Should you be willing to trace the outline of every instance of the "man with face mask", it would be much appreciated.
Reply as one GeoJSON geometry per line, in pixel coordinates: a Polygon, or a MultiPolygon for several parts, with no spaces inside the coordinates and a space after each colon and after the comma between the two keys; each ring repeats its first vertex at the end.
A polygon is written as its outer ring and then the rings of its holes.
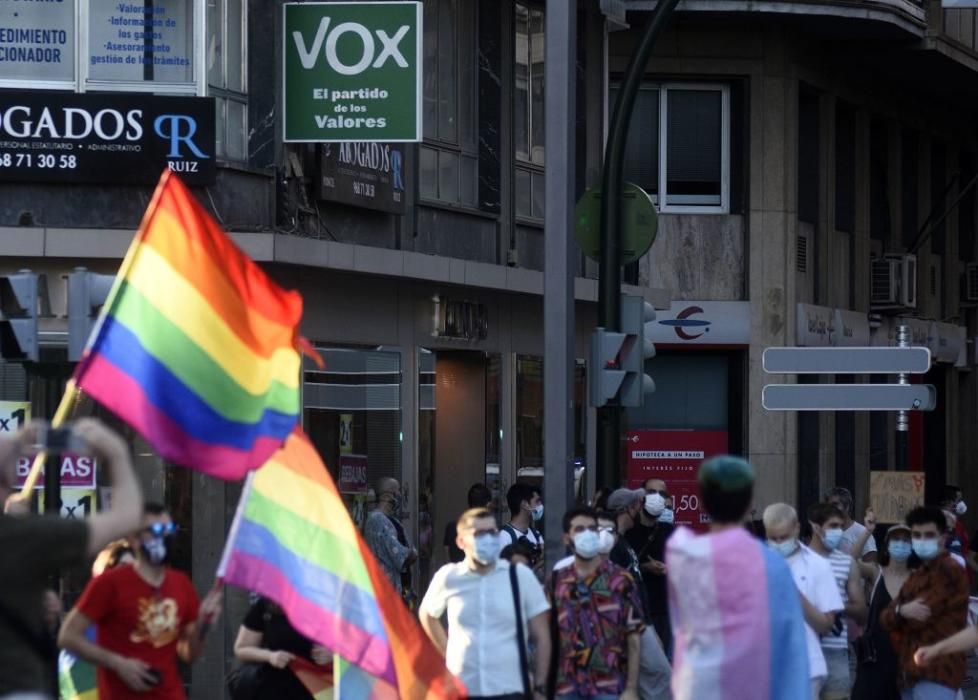
{"type": "Polygon", "coordinates": [[[115,700],[135,696],[164,700],[182,700],[186,697],[176,659],[191,664],[202,651],[206,630],[216,621],[221,609],[221,592],[213,589],[201,603],[189,577],[167,565],[176,527],[163,505],[147,503],[144,508],[142,528],[128,540],[136,555],[136,564],[116,568],[90,581],[75,607],[66,618],[59,637],[59,644],[70,652],[96,665],[100,700],[115,700]],[[97,626],[96,643],[87,639],[84,632],[92,624],[97,626]]]}
{"type": "Polygon", "coordinates": [[[822,635],[820,641],[827,668],[827,677],[821,692],[821,700],[844,700],[849,697],[851,688],[848,634],[848,620],[853,619],[861,623],[865,621],[867,611],[862,577],[857,563],[850,555],[842,553],[838,548],[843,536],[844,516],[840,510],[831,504],[821,503],[809,507],[808,517],[813,533],[810,545],[812,551],[827,560],[830,565],[845,607],[844,612],[836,616],[835,623],[829,633],[822,635]]]}
{"type": "Polygon", "coordinates": [[[844,610],[844,605],[829,563],[799,541],[800,527],[796,510],[788,504],[778,503],[769,506],[764,510],[763,519],[769,546],[785,558],[798,590],[806,626],[806,640],[812,696],[813,700],[818,700],[828,675],[825,657],[818,638],[833,631],[838,614],[844,610]]]}
{"type": "Polygon", "coordinates": [[[666,568],[664,562],[666,545],[675,528],[671,521],[673,512],[666,508],[668,494],[665,483],[658,479],[650,479],[645,482],[645,495],[638,522],[624,535],[639,558],[648,607],[647,613],[670,659],[672,650],[672,633],[670,624],[666,568]]]}
{"type": "Polygon", "coordinates": [[[551,647],[548,610],[550,606],[541,586],[529,568],[500,559],[500,535],[494,516],[484,508],[474,508],[463,513],[457,523],[457,545],[466,554],[463,562],[447,564],[436,572],[419,607],[419,621],[428,636],[445,655],[447,668],[463,682],[472,698],[501,698],[526,697],[526,689],[531,689],[534,700],[546,698],[546,683],[551,647]],[[520,668],[526,655],[518,645],[528,637],[533,643],[536,651],[532,682],[527,675],[530,669],[522,668],[523,674],[513,671],[520,668]],[[448,632],[441,622],[441,617],[447,613],[448,632]],[[517,619],[524,625],[521,633],[517,619]]]}
{"type": "Polygon", "coordinates": [[[417,558],[417,552],[408,543],[406,533],[400,522],[402,503],[401,489],[398,480],[391,478],[380,479],[376,489],[378,505],[376,509],[369,514],[364,526],[364,539],[397,591],[403,595],[405,590],[405,585],[410,588],[409,569],[417,558]]]}
{"type": "Polygon", "coordinates": [[[637,700],[641,636],[644,626],[637,586],[629,574],[600,554],[602,543],[596,511],[589,508],[574,508],[563,516],[564,543],[574,551],[574,560],[571,565],[553,573],[548,589],[557,619],[559,637],[557,659],[556,694],[557,698],[621,698],[625,700],[637,700]]]}
{"type": "Polygon", "coordinates": [[[944,656],[923,667],[915,662],[914,655],[918,648],[932,645],[960,630],[966,619],[968,604],[968,582],[964,571],[948,554],[944,548],[946,521],[941,509],[930,507],[917,507],[906,516],[906,523],[911,531],[911,545],[914,553],[923,563],[909,575],[895,600],[881,613],[881,626],[890,633],[899,661],[898,681],[903,697],[912,700],[953,700],[961,687],[966,671],[965,657],[960,654],[944,656]]]}
{"type": "Polygon", "coordinates": [[[531,567],[536,568],[542,561],[544,537],[535,527],[543,519],[544,509],[540,492],[536,486],[522,482],[515,482],[506,493],[507,506],[510,512],[510,521],[503,526],[500,534],[502,547],[519,542],[529,548],[532,552],[531,567]]]}

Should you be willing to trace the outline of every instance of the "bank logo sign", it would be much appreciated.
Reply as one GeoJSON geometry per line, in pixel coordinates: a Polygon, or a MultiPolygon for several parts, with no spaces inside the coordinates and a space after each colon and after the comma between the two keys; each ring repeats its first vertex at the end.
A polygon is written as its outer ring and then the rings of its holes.
{"type": "Polygon", "coordinates": [[[63,93],[50,91],[13,91],[0,94],[0,181],[154,184],[164,169],[175,171],[189,184],[212,184],[215,179],[215,107],[213,98],[193,97],[165,97],[140,94],[112,95],[63,93]]]}
{"type": "Polygon", "coordinates": [[[421,140],[421,78],[422,4],[418,2],[305,2],[284,4],[283,114],[285,142],[334,142],[353,141],[412,142],[421,140]]]}

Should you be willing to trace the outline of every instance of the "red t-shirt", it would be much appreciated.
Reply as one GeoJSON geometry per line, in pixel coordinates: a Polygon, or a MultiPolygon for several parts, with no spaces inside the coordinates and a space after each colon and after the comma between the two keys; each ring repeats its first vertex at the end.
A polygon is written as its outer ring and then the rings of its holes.
{"type": "MultiPolygon", "coordinates": [[[[177,666],[176,647],[184,627],[197,619],[200,600],[189,578],[179,570],[167,569],[162,585],[157,590],[138,575],[134,566],[120,566],[90,581],[76,607],[97,626],[97,641],[99,645],[124,657],[139,659],[160,672],[162,680],[154,689],[138,696],[150,700],[185,700],[186,696],[177,666]]],[[[116,674],[100,666],[97,671],[99,697],[103,700],[113,700],[133,697],[133,693],[116,674]]]]}

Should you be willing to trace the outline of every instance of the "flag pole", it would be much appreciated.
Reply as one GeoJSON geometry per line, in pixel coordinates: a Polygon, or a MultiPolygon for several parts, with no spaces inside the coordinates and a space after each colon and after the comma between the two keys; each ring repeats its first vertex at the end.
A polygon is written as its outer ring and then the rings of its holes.
{"type": "MultiPolygon", "coordinates": [[[[138,245],[147,226],[155,214],[168,179],[173,176],[170,170],[166,168],[161,176],[150,203],[146,210],[136,233],[121,264],[112,287],[94,325],[81,360],[78,364],[72,377],[69,381],[51,423],[54,428],[60,427],[71,417],[81,398],[81,392],[77,385],[77,378],[84,370],[85,358],[95,338],[97,338],[108,312],[112,307],[123,279],[133,263],[138,245]]],[[[41,451],[35,456],[21,492],[12,497],[15,500],[27,500],[39,478],[47,456],[46,451],[41,451]]]]}

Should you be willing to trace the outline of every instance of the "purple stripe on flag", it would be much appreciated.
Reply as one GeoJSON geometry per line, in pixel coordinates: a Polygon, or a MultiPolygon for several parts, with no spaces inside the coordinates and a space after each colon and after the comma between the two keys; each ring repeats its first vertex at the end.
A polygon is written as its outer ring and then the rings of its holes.
{"type": "Polygon", "coordinates": [[[331,650],[361,667],[370,674],[396,684],[396,675],[388,642],[367,633],[332,611],[324,609],[305,599],[292,585],[283,573],[260,558],[234,550],[227,562],[223,577],[225,581],[268,597],[282,607],[293,626],[304,636],[329,646],[331,650]]]}

